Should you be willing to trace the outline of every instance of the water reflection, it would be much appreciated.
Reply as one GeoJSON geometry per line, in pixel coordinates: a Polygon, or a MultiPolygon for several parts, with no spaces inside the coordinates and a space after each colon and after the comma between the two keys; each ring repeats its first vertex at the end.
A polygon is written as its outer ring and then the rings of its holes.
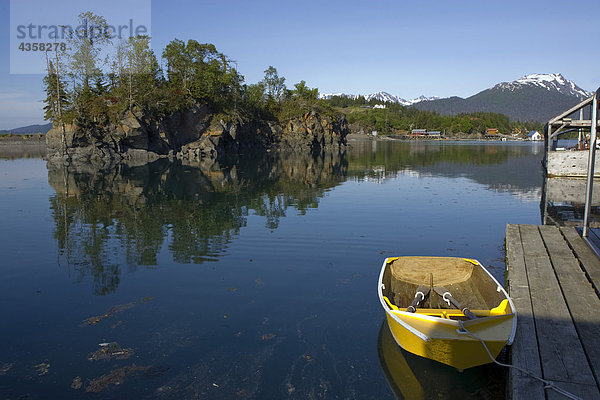
{"type": "MultiPolygon", "coordinates": [[[[550,177],[546,177],[544,181],[543,190],[543,195],[541,199],[540,206],[542,218],[542,224],[547,224],[561,226],[582,226],[584,215],[584,210],[586,194],[586,179],[580,178],[550,177]]],[[[598,187],[600,183],[600,179],[594,179],[593,189],[592,193],[589,226],[596,228],[600,227],[600,191],[598,187]]]]}
{"type": "Polygon", "coordinates": [[[99,296],[114,292],[118,288],[123,267],[132,272],[141,267],[158,265],[161,254],[180,264],[215,261],[226,252],[230,243],[246,225],[249,215],[262,216],[267,229],[275,230],[290,208],[302,214],[318,205],[325,192],[348,179],[383,182],[400,176],[466,178],[497,192],[508,192],[527,201],[540,199],[540,157],[532,146],[417,142],[367,142],[354,142],[345,153],[327,152],[316,154],[289,154],[271,153],[233,160],[209,160],[193,163],[163,159],[144,165],[119,164],[109,168],[99,169],[86,165],[62,165],[48,164],[48,181],[57,194],[50,198],[54,229],[61,262],[74,274],[76,282],[93,276],[93,292],[99,296]]]}
{"type": "Polygon", "coordinates": [[[481,399],[504,398],[505,370],[493,364],[468,369],[462,372],[443,364],[417,356],[405,351],[397,345],[385,320],[383,321],[379,333],[377,347],[381,368],[391,389],[397,398],[409,400],[440,399],[481,399]]]}
{"type": "Polygon", "coordinates": [[[341,153],[327,153],[318,155],[268,155],[229,162],[211,162],[200,164],[185,164],[178,161],[161,160],[142,166],[118,165],[110,169],[98,170],[86,165],[72,165],[68,166],[48,165],[48,181],[57,194],[50,199],[55,226],[54,233],[60,254],[69,267],[77,271],[79,281],[87,275],[94,276],[94,294],[102,295],[116,291],[123,262],[133,271],[140,266],[158,265],[157,257],[164,245],[176,263],[200,263],[216,260],[245,225],[249,213],[264,217],[266,228],[275,229],[290,207],[301,212],[316,207],[324,192],[342,181],[347,172],[347,160],[341,153]]]}
{"type": "Polygon", "coordinates": [[[399,174],[412,175],[419,177],[434,176],[455,178],[464,177],[484,185],[489,189],[499,193],[507,192],[529,201],[538,201],[541,195],[542,175],[541,159],[543,155],[541,151],[541,145],[526,143],[503,143],[419,141],[391,142],[366,142],[354,142],[349,153],[349,175],[362,179],[381,181],[398,176],[399,174]]]}
{"type": "Polygon", "coordinates": [[[20,140],[0,139],[0,159],[12,160],[30,158],[43,158],[46,154],[45,142],[36,138],[30,139],[24,142],[20,140]]]}

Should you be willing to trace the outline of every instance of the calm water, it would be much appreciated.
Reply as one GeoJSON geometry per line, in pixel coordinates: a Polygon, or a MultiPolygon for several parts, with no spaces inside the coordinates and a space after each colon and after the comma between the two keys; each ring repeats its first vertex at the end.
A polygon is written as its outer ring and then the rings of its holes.
{"type": "Polygon", "coordinates": [[[410,355],[391,345],[375,290],[382,259],[396,255],[435,255],[462,256],[481,260],[501,282],[504,274],[504,237],[506,222],[540,224],[541,145],[420,142],[357,142],[344,154],[298,157],[273,155],[230,163],[191,165],[161,161],[142,167],[121,166],[110,170],[47,166],[43,159],[0,159],[1,272],[0,289],[0,391],[2,399],[80,398],[299,399],[392,399],[398,396],[436,398],[496,398],[503,393],[504,371],[487,366],[462,372],[410,355]]]}

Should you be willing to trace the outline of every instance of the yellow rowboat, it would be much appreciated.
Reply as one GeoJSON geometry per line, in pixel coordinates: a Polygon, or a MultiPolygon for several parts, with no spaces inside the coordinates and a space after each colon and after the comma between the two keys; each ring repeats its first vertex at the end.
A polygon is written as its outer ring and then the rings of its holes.
{"type": "Polygon", "coordinates": [[[461,370],[492,362],[486,348],[495,359],[504,346],[512,344],[516,327],[516,313],[514,304],[498,281],[476,260],[448,257],[392,257],[384,260],[379,279],[378,293],[381,304],[386,312],[387,321],[395,341],[406,351],[449,365],[461,370]],[[478,338],[485,342],[485,347],[478,338]]]}

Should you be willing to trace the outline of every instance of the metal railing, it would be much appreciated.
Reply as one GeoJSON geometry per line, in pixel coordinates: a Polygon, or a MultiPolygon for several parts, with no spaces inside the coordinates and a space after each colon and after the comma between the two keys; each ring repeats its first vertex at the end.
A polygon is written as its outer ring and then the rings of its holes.
{"type": "Polygon", "coordinates": [[[592,200],[593,184],[595,161],[596,144],[597,140],[598,110],[598,98],[600,94],[600,88],[594,93],[592,100],[591,121],[588,164],[586,189],[586,193],[583,226],[583,237],[587,238],[589,234],[589,220],[592,200]]]}

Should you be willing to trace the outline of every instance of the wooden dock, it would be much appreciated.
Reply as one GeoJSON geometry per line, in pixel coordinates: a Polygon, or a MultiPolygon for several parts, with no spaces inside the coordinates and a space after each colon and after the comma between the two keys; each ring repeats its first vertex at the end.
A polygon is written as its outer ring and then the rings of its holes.
{"type": "MultiPolygon", "coordinates": [[[[511,350],[511,363],[531,372],[584,399],[600,399],[600,279],[600,260],[573,227],[518,225],[508,224],[506,231],[506,249],[509,292],[518,312],[517,331],[511,350]]],[[[567,398],[551,389],[545,389],[542,383],[512,368],[509,373],[508,397],[514,400],[553,399],[567,398]]]]}

